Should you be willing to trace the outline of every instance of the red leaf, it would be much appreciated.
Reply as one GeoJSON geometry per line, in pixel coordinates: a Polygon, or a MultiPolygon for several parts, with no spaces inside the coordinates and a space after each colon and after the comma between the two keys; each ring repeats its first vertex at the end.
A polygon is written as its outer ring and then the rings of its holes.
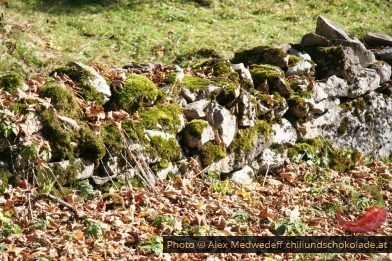
{"type": "Polygon", "coordinates": [[[354,233],[364,233],[372,231],[378,228],[386,221],[388,213],[386,209],[381,207],[373,206],[368,209],[360,218],[354,221],[348,221],[344,220],[341,216],[340,209],[340,205],[337,210],[337,219],[340,226],[344,229],[354,233]]]}

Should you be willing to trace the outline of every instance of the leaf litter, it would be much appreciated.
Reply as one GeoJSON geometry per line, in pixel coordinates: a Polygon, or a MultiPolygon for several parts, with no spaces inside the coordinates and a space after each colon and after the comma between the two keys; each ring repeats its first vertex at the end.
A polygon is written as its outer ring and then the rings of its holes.
{"type": "MultiPolygon", "coordinates": [[[[213,190],[213,183],[223,181],[210,180],[205,177],[192,175],[174,178],[157,183],[157,193],[128,185],[115,190],[111,189],[110,193],[119,197],[109,197],[102,194],[90,200],[82,200],[77,193],[62,199],[44,195],[28,184],[22,183],[16,188],[9,187],[0,198],[0,208],[2,260],[31,260],[37,258],[43,258],[55,260],[247,260],[321,260],[325,259],[344,260],[380,258],[392,258],[391,254],[313,254],[296,254],[292,253],[278,254],[207,254],[203,253],[189,254],[172,254],[162,253],[162,235],[198,235],[237,236],[243,235],[264,236],[278,235],[278,229],[284,228],[282,235],[323,236],[354,235],[340,228],[336,219],[336,208],[342,204],[345,218],[357,219],[363,212],[350,197],[350,190],[360,191],[363,184],[378,187],[380,177],[390,180],[380,188],[388,209],[392,204],[391,165],[377,161],[366,167],[357,167],[346,173],[340,173],[332,170],[310,167],[305,164],[296,165],[290,164],[268,177],[264,187],[257,183],[250,188],[228,181],[231,193],[227,194],[213,190]],[[11,226],[11,230],[7,235],[5,226],[11,226]]],[[[392,229],[389,222],[380,228],[365,235],[391,235],[392,229]]]]}

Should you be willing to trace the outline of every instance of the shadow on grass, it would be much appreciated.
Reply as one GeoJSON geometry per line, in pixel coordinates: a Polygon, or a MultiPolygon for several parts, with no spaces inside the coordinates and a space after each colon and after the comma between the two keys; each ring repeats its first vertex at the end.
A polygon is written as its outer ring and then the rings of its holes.
{"type": "Polygon", "coordinates": [[[132,9],[143,3],[147,1],[139,0],[36,0],[30,2],[33,2],[32,7],[38,11],[59,14],[75,13],[86,10],[94,11],[98,12],[104,8],[109,8],[115,6],[119,6],[123,8],[127,8],[132,9]]]}
{"type": "MultiPolygon", "coordinates": [[[[150,4],[152,5],[161,3],[166,1],[158,0],[29,0],[30,4],[37,10],[44,12],[60,14],[75,13],[86,10],[94,11],[99,12],[101,8],[107,8],[117,6],[123,8],[129,9],[133,9],[142,8],[146,4],[150,4]]],[[[208,7],[212,0],[176,0],[173,2],[177,2],[180,4],[187,4],[191,3],[195,4],[199,6],[208,7]]]]}

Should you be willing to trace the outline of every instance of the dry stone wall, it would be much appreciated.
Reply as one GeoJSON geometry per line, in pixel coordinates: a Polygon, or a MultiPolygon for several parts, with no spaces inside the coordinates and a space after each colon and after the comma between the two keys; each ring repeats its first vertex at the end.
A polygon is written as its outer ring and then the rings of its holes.
{"type": "MultiPolygon", "coordinates": [[[[188,68],[172,67],[159,64],[131,64],[107,71],[72,62],[65,68],[54,71],[51,76],[56,85],[44,86],[36,99],[45,105],[35,112],[26,113],[22,127],[25,134],[40,137],[46,147],[39,147],[39,151],[50,151],[48,158],[36,157],[49,163],[49,168],[68,177],[58,179],[65,184],[73,179],[91,179],[99,186],[120,176],[140,175],[146,184],[152,186],[156,177],[164,179],[171,174],[177,175],[213,171],[233,175],[234,180],[248,184],[255,177],[291,161],[305,160],[313,164],[345,170],[357,163],[364,157],[376,159],[392,156],[392,126],[391,37],[376,33],[368,33],[363,42],[353,37],[327,19],[319,16],[315,32],[304,35],[300,43],[277,46],[260,46],[236,53],[232,60],[207,58],[188,68]]],[[[13,173],[26,169],[27,163],[15,162],[15,158],[4,156],[13,152],[3,143],[0,150],[1,168],[13,173]]],[[[18,95],[27,91],[22,84],[18,95]]],[[[16,144],[22,146],[24,140],[20,137],[16,144]]]]}

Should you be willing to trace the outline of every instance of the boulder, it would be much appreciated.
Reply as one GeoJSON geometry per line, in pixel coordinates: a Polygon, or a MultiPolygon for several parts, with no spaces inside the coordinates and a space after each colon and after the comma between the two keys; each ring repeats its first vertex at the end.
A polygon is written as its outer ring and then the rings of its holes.
{"type": "Polygon", "coordinates": [[[210,125],[215,129],[217,129],[219,134],[220,138],[227,148],[233,140],[236,130],[236,117],[230,113],[230,111],[225,108],[217,103],[211,103],[206,107],[207,120],[210,125]]]}
{"type": "Polygon", "coordinates": [[[334,25],[331,21],[320,15],[317,19],[317,24],[315,33],[318,35],[323,37],[328,40],[342,39],[347,41],[351,40],[350,36],[343,30],[340,28],[334,25]]]}
{"type": "Polygon", "coordinates": [[[272,125],[272,145],[294,145],[297,140],[297,135],[296,131],[289,121],[287,119],[283,118],[282,118],[280,124],[276,123],[272,125]]]}
{"type": "Polygon", "coordinates": [[[379,33],[368,32],[365,36],[364,38],[364,42],[369,46],[374,47],[380,47],[391,46],[392,48],[392,37],[388,35],[379,33]]]}
{"type": "Polygon", "coordinates": [[[274,152],[273,150],[269,149],[265,149],[263,152],[257,159],[258,162],[261,167],[259,169],[259,173],[260,175],[264,175],[268,169],[269,171],[273,171],[279,168],[280,167],[282,167],[287,159],[287,150],[281,153],[274,152]]]}
{"type": "Polygon", "coordinates": [[[373,52],[378,60],[381,60],[386,62],[392,65],[392,47],[387,47],[389,48],[380,49],[382,50],[377,50],[373,51],[373,52]]]}
{"type": "Polygon", "coordinates": [[[232,64],[232,69],[240,73],[241,77],[248,80],[253,84],[253,81],[249,70],[245,67],[243,63],[238,63],[240,64],[232,64]]]}
{"type": "Polygon", "coordinates": [[[366,47],[356,38],[354,38],[350,40],[345,40],[339,39],[333,40],[334,45],[340,45],[348,47],[350,47],[353,51],[356,57],[358,57],[359,63],[364,67],[365,67],[375,62],[375,56],[371,51],[366,49],[366,47]]]}
{"type": "Polygon", "coordinates": [[[253,183],[254,171],[252,168],[248,166],[244,166],[242,169],[235,171],[231,174],[231,180],[235,181],[234,182],[246,185],[249,185],[253,183]]]}
{"type": "Polygon", "coordinates": [[[190,121],[194,119],[200,119],[205,117],[206,115],[204,111],[207,106],[210,102],[210,101],[206,99],[201,99],[203,100],[200,100],[190,103],[183,107],[183,112],[187,120],[190,121]]]}
{"type": "Polygon", "coordinates": [[[331,45],[331,42],[324,37],[315,33],[310,33],[306,34],[302,37],[301,42],[300,44],[303,46],[315,46],[326,47],[331,45]]]}
{"type": "Polygon", "coordinates": [[[242,63],[246,66],[253,64],[268,64],[277,66],[281,68],[288,68],[289,56],[282,47],[274,46],[260,46],[249,50],[245,50],[240,52],[235,53],[235,55],[232,61],[233,64],[242,63]]]}
{"type": "Polygon", "coordinates": [[[92,74],[92,77],[88,79],[90,83],[98,92],[103,93],[106,97],[110,97],[111,96],[111,92],[110,87],[107,83],[105,79],[93,68],[89,66],[79,62],[74,62],[74,64],[78,66],[83,70],[84,70],[88,71],[91,76],[92,74]]]}
{"type": "Polygon", "coordinates": [[[388,64],[384,62],[378,62],[369,66],[368,68],[371,69],[375,70],[380,77],[380,83],[383,83],[390,80],[391,76],[391,65],[388,64]]]}

